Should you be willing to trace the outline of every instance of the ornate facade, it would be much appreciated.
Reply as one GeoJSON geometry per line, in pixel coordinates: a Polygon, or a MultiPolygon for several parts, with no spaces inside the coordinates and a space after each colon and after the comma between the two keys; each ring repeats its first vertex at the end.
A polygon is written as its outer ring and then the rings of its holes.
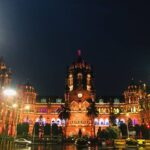
{"type": "MultiPolygon", "coordinates": [[[[39,121],[39,117],[43,115],[43,122],[52,123],[56,123],[60,126],[64,126],[64,120],[58,119],[58,114],[56,110],[63,104],[66,102],[69,106],[71,111],[71,116],[67,123],[67,127],[66,130],[67,136],[77,135],[80,129],[81,129],[83,135],[93,135],[92,127],[92,123],[90,119],[87,115],[87,108],[89,105],[88,99],[90,99],[96,103],[96,107],[99,113],[98,117],[95,118],[96,133],[99,127],[104,128],[110,125],[110,113],[119,114],[115,122],[119,125],[120,121],[125,122],[130,118],[131,118],[134,125],[143,123],[150,124],[150,97],[148,93],[146,84],[140,83],[136,84],[132,82],[124,92],[122,98],[114,97],[109,98],[101,97],[96,96],[94,81],[93,69],[89,64],[84,61],[81,55],[81,51],[78,52],[77,60],[71,64],[67,71],[66,79],[65,83],[66,85],[64,96],[64,98],[56,97],[48,97],[50,96],[42,97],[38,96],[34,88],[31,84],[27,83],[28,84],[18,86],[17,95],[15,99],[18,104],[19,108],[16,110],[11,109],[10,113],[7,112],[8,108],[5,101],[5,96],[4,98],[1,94],[0,131],[2,133],[6,127],[4,125],[7,121],[10,126],[10,134],[15,134],[15,127],[16,123],[21,122],[28,122],[30,126],[30,134],[32,134],[33,126],[35,122],[39,121]],[[13,120],[6,120],[12,115],[13,120]],[[127,116],[126,114],[130,114],[127,116]]],[[[5,64],[0,61],[0,71],[5,73],[2,76],[0,73],[0,86],[3,87],[6,85],[9,85],[11,77],[9,72],[7,73],[5,64]]]]}

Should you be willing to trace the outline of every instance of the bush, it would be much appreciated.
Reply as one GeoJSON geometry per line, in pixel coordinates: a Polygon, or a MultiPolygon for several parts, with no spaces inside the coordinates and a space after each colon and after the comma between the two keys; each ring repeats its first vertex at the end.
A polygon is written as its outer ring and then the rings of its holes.
{"type": "Polygon", "coordinates": [[[102,139],[106,139],[104,140],[109,139],[117,139],[119,135],[119,129],[114,127],[110,127],[106,128],[106,130],[103,130],[100,132],[98,137],[102,139]]]}
{"type": "Polygon", "coordinates": [[[87,140],[83,138],[78,138],[75,143],[78,145],[83,145],[87,144],[87,140]]]}
{"type": "Polygon", "coordinates": [[[109,139],[117,139],[119,136],[119,129],[114,127],[109,127],[105,130],[109,133],[108,134],[109,139]]]}
{"type": "Polygon", "coordinates": [[[137,145],[139,143],[134,139],[130,139],[130,138],[126,140],[126,144],[129,145],[137,145]]]}

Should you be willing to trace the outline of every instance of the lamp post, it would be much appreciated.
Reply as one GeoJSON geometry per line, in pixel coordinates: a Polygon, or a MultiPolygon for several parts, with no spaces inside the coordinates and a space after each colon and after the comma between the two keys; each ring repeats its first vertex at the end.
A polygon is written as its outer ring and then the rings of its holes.
{"type": "Polygon", "coordinates": [[[129,130],[128,121],[129,113],[126,113],[127,121],[127,136],[129,139],[129,130]]]}
{"type": "MultiPolygon", "coordinates": [[[[13,97],[17,95],[17,94],[16,90],[9,88],[7,90],[6,88],[3,92],[4,96],[7,97],[6,105],[6,107],[8,102],[8,107],[13,108],[14,106],[14,109],[17,105],[18,104],[13,104],[12,107],[10,106],[8,101],[10,97],[11,98],[15,98],[13,97]]],[[[5,123],[6,127],[5,130],[6,128],[5,133],[8,134],[8,133],[7,129],[8,131],[8,111],[7,113],[5,121],[6,119],[5,123]]]]}
{"type": "MultiPolygon", "coordinates": [[[[18,111],[20,110],[16,110],[16,115],[15,128],[15,138],[14,136],[15,140],[17,136],[17,130],[18,118],[19,112],[18,111]]],[[[13,104],[13,108],[15,109],[19,106],[17,104],[13,104]]]]}

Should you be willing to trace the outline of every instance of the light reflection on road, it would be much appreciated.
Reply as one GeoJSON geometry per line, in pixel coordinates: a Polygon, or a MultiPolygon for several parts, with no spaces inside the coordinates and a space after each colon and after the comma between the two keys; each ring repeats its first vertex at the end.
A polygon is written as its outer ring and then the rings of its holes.
{"type": "MultiPolygon", "coordinates": [[[[97,146],[95,147],[78,148],[74,145],[47,145],[46,147],[42,145],[35,145],[31,147],[16,147],[12,150],[102,150],[106,149],[105,150],[109,149],[110,150],[114,148],[105,148],[107,147],[103,148],[97,146]]],[[[123,148],[119,147],[121,148],[117,147],[119,148],[115,148],[115,150],[150,150],[150,148],[138,147],[140,148],[126,148],[128,149],[123,148]]]]}

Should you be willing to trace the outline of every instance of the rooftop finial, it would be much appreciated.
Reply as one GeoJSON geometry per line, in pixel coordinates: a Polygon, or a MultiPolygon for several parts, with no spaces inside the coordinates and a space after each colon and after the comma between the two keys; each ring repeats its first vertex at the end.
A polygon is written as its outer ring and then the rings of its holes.
{"type": "Polygon", "coordinates": [[[77,54],[80,58],[81,54],[81,50],[79,50],[81,49],[77,50],[77,54]]]}

